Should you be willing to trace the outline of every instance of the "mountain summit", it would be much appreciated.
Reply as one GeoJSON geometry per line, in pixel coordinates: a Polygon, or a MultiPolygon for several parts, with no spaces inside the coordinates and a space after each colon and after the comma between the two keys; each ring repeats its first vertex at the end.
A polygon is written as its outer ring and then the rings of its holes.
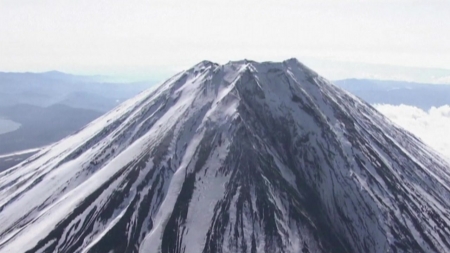
{"type": "Polygon", "coordinates": [[[337,252],[450,252],[450,165],[414,136],[397,127],[366,103],[335,86],[294,59],[278,63],[269,62],[239,61],[220,65],[205,61],[124,103],[78,132],[47,148],[23,163],[0,174],[0,252],[150,252],[174,253],[337,252]]]}

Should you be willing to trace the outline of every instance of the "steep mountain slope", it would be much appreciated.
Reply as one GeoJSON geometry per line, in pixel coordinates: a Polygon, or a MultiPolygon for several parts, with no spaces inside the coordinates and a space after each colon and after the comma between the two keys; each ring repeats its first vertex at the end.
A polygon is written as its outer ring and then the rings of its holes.
{"type": "Polygon", "coordinates": [[[79,132],[40,152],[25,162],[0,174],[0,252],[268,252],[450,252],[450,166],[412,135],[395,126],[370,106],[333,85],[292,58],[282,63],[232,62],[221,66],[210,62],[203,62],[173,77],[154,90],[145,91],[87,126],[79,132]]]}

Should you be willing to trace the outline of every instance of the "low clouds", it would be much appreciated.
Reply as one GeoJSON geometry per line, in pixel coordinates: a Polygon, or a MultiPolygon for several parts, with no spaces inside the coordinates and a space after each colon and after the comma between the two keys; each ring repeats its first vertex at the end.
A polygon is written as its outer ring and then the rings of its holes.
{"type": "Polygon", "coordinates": [[[450,76],[443,76],[445,77],[441,77],[437,79],[436,83],[441,84],[450,84],[450,76]]]}
{"type": "Polygon", "coordinates": [[[450,160],[450,106],[448,105],[442,106],[437,108],[433,106],[430,110],[426,111],[416,107],[407,105],[402,105],[396,106],[394,105],[385,104],[381,105],[374,105],[378,110],[389,118],[395,123],[414,134],[421,139],[427,144],[445,156],[450,160]]]}

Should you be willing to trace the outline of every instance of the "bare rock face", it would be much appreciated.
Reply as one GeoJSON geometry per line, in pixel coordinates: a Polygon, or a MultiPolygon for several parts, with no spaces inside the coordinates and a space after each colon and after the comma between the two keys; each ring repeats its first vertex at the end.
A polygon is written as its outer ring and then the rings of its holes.
{"type": "Polygon", "coordinates": [[[173,77],[155,89],[146,91],[129,100],[73,135],[47,148],[26,161],[0,174],[0,252],[150,252],[174,253],[337,252],[450,252],[450,165],[410,133],[397,127],[366,103],[330,83],[294,59],[279,63],[242,61],[220,65],[205,61],[173,77]]]}

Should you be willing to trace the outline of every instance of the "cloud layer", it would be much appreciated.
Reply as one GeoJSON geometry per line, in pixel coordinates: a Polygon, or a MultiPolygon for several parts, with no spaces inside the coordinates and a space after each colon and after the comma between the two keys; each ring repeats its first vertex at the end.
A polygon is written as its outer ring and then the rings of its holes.
{"type": "Polygon", "coordinates": [[[375,108],[385,115],[395,123],[412,133],[421,139],[427,144],[442,154],[450,161],[450,105],[446,105],[438,108],[434,107],[427,111],[421,109],[413,106],[403,105],[396,106],[387,104],[375,105],[375,108]]]}

